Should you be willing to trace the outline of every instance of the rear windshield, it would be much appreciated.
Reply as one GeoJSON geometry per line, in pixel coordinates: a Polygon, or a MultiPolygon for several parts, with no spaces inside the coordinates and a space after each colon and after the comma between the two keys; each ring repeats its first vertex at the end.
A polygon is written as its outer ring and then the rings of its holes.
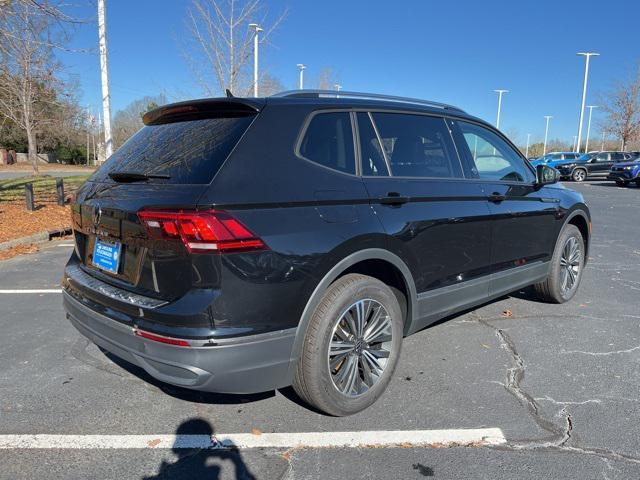
{"type": "Polygon", "coordinates": [[[114,172],[166,175],[171,178],[150,181],[174,184],[209,184],[252,121],[255,116],[242,116],[244,117],[202,119],[157,125],[145,126],[116,151],[109,159],[90,179],[99,182],[112,182],[108,174],[114,172]]]}

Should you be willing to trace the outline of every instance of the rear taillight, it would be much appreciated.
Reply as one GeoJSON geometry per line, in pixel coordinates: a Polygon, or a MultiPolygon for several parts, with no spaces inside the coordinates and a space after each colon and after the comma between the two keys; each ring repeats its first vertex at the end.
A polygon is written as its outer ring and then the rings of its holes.
{"type": "Polygon", "coordinates": [[[137,213],[140,220],[152,238],[181,240],[190,252],[195,253],[228,252],[247,251],[265,249],[266,246],[262,240],[256,236],[237,220],[227,213],[215,210],[199,211],[189,211],[181,210],[175,211],[143,210],[137,213]]]}

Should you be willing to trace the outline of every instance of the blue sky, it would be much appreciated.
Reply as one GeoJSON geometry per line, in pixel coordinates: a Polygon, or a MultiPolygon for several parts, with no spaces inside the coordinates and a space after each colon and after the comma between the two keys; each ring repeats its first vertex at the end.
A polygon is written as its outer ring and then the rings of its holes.
{"type": "MultiPolygon", "coordinates": [[[[417,97],[452,103],[486,120],[495,122],[497,97],[493,90],[499,88],[511,90],[503,99],[501,128],[523,144],[527,133],[532,133],[532,141],[541,140],[544,134],[544,115],[553,115],[549,137],[571,141],[577,132],[584,66],[584,59],[575,54],[579,51],[598,51],[602,56],[592,59],[587,103],[597,104],[597,94],[609,88],[617,79],[632,75],[640,59],[639,26],[640,2],[625,0],[572,0],[450,1],[414,0],[408,1],[324,0],[320,1],[268,0],[269,15],[274,17],[288,8],[286,19],[271,38],[271,45],[261,50],[261,64],[291,89],[297,86],[297,63],[307,63],[309,79],[323,67],[332,67],[344,89],[417,97]]],[[[185,15],[191,0],[106,0],[112,106],[113,113],[139,97],[165,92],[170,100],[203,96],[181,52],[177,39],[186,36],[185,15]]],[[[61,59],[80,82],[82,103],[97,112],[100,96],[99,60],[97,54],[97,25],[93,22],[77,28],[72,45],[78,48],[94,48],[94,54],[63,54],[61,59]]],[[[596,108],[591,137],[599,135],[596,108]]],[[[89,16],[96,14],[89,7],[82,14],[89,16]]]]}

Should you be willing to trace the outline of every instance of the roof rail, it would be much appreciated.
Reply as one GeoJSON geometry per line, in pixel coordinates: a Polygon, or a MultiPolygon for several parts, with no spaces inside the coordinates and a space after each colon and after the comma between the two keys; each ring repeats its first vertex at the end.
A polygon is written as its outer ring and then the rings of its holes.
{"type": "Polygon", "coordinates": [[[428,106],[437,108],[448,109],[464,112],[461,108],[448,104],[419,99],[405,97],[393,96],[381,94],[346,91],[328,90],[315,90],[311,89],[307,90],[293,90],[285,91],[272,95],[272,97],[283,98],[345,98],[382,100],[385,101],[410,104],[428,106]]]}

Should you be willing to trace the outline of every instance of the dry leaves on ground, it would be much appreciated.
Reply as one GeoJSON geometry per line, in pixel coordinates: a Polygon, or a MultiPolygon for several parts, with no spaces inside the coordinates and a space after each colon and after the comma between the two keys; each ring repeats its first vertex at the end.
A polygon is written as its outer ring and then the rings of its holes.
{"type": "Polygon", "coordinates": [[[10,240],[35,234],[44,231],[49,231],[67,228],[71,227],[70,214],[70,210],[68,206],[58,206],[57,204],[45,203],[38,205],[36,211],[32,212],[27,211],[23,202],[0,202],[0,243],[10,240]]]}

